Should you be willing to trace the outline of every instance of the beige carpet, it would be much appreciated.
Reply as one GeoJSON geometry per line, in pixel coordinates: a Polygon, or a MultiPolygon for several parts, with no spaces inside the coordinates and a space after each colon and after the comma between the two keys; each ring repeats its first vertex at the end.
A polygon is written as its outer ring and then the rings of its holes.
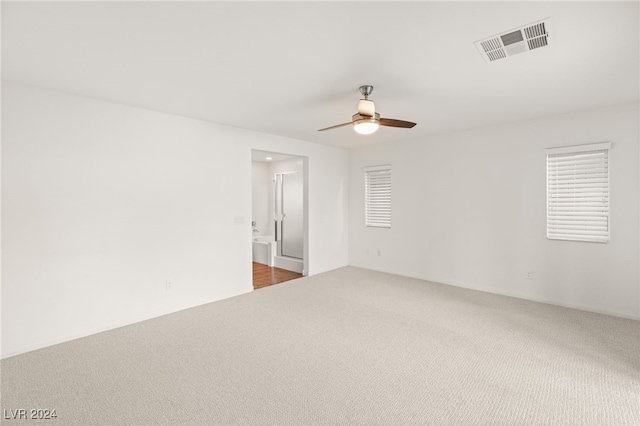
{"type": "MultiPolygon", "coordinates": [[[[2,360],[2,410],[28,409],[56,409],[56,421],[31,421],[35,424],[298,424],[577,425],[640,425],[640,322],[478,292],[349,267],[289,282],[248,294],[2,360]]],[[[18,424],[22,422],[3,419],[3,424],[18,424]]]]}

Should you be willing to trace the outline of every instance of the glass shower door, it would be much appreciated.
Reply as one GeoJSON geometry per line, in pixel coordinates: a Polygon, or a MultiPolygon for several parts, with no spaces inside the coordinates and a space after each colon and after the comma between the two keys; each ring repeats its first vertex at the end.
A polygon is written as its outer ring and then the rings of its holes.
{"type": "Polygon", "coordinates": [[[286,173],[277,175],[276,182],[276,207],[279,211],[276,212],[276,216],[279,220],[278,239],[278,250],[280,255],[301,259],[303,258],[303,172],[294,172],[292,173],[286,173]]]}

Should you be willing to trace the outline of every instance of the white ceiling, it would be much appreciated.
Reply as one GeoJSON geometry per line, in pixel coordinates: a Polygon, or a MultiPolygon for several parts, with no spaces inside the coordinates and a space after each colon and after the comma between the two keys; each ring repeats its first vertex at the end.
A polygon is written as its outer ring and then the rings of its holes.
{"type": "Polygon", "coordinates": [[[2,2],[2,71],[3,79],[328,145],[348,147],[426,137],[430,135],[628,102],[639,102],[639,2],[209,2],[2,2]],[[484,63],[473,42],[547,17],[553,18],[552,46],[491,63],[484,63]],[[317,129],[349,121],[361,96],[357,88],[365,83],[376,86],[371,98],[381,116],[417,122],[415,129],[382,128],[372,136],[357,135],[349,126],[320,133],[317,129]]]}

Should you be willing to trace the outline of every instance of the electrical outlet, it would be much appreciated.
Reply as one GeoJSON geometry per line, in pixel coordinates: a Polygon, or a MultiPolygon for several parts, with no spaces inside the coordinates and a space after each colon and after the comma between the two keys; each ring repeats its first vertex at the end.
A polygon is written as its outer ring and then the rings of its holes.
{"type": "Polygon", "coordinates": [[[377,256],[381,256],[381,251],[379,248],[377,251],[377,256]]]}
{"type": "Polygon", "coordinates": [[[531,270],[532,271],[527,271],[525,275],[525,278],[531,280],[533,280],[533,271],[531,270]]]}
{"type": "Polygon", "coordinates": [[[168,279],[167,281],[166,279],[166,289],[167,291],[171,289],[172,287],[172,280],[168,279]]]}

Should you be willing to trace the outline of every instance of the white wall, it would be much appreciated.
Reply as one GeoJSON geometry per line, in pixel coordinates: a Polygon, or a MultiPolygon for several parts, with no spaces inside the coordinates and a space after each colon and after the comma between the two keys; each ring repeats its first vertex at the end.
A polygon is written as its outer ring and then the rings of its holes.
{"type": "Polygon", "coordinates": [[[348,151],[95,100],[3,82],[2,101],[2,231],[2,353],[4,357],[177,310],[251,291],[251,149],[280,152],[309,157],[309,275],[347,265],[347,203],[348,151]],[[165,280],[173,279],[172,289],[165,290],[165,280]]]}
{"type": "Polygon", "coordinates": [[[639,113],[637,105],[628,105],[434,137],[409,143],[385,144],[350,151],[349,254],[350,264],[450,284],[632,318],[640,318],[639,235],[639,113]],[[610,141],[614,144],[610,154],[611,215],[611,241],[606,244],[546,240],[545,148],[598,142],[610,141]],[[392,163],[392,229],[364,228],[364,195],[363,166],[392,163]],[[534,280],[524,279],[528,270],[533,270],[534,280]]]}

